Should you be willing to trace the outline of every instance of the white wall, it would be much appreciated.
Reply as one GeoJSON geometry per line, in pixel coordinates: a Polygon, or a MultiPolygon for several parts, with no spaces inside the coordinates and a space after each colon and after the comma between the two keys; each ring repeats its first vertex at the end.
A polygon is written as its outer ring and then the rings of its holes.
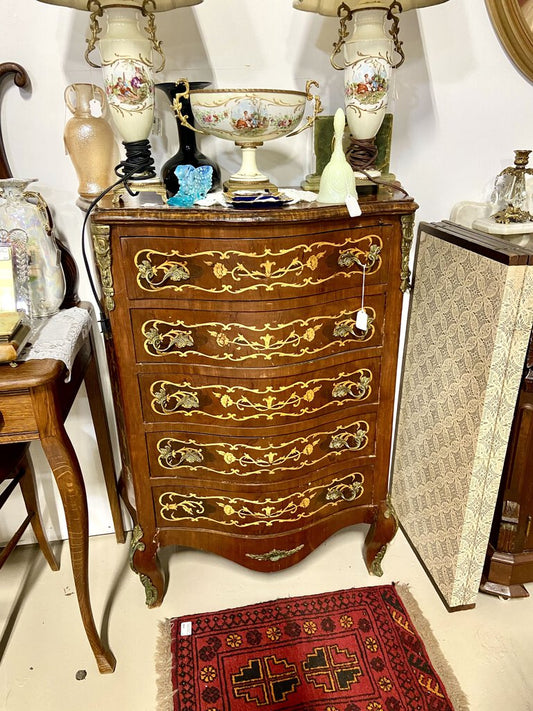
{"type": "MultiPolygon", "coordinates": [[[[396,73],[395,120],[391,168],[420,205],[417,218],[430,221],[448,218],[453,204],[463,200],[485,200],[495,175],[512,161],[515,148],[533,148],[533,92],[530,82],[519,73],[502,49],[491,25],[483,0],[451,0],[443,5],[405,14],[400,23],[407,61],[396,73]]],[[[63,127],[69,116],[63,101],[64,88],[75,81],[102,84],[99,70],[88,68],[83,58],[89,13],[51,6],[34,0],[2,0],[0,31],[1,60],[21,63],[33,82],[30,94],[4,83],[1,122],[11,168],[16,177],[39,177],[35,185],[53,210],[57,228],[69,244],[80,266],[80,296],[91,301],[91,294],[82,267],[80,244],[82,212],[75,206],[77,178],[62,141],[63,127]]],[[[184,75],[192,80],[210,80],[219,88],[242,87],[304,89],[306,79],[318,79],[326,114],[342,105],[342,75],[331,68],[328,58],[337,33],[337,20],[293,10],[291,0],[205,0],[201,5],[158,15],[159,34],[167,54],[167,67],[157,80],[174,80],[184,75]]],[[[89,502],[91,535],[110,531],[111,523],[85,393],[81,392],[67,426],[85,473],[89,502]]],[[[295,138],[278,140],[261,148],[258,165],[281,185],[297,185],[314,167],[310,130],[295,138]]],[[[31,446],[38,473],[43,513],[50,538],[66,536],[61,507],[44,459],[37,446],[31,446]]],[[[157,111],[163,122],[163,133],[152,140],[158,168],[177,148],[177,131],[165,98],[159,93],[157,111]]],[[[199,142],[205,153],[219,161],[226,177],[240,165],[236,149],[228,142],[204,137],[199,142]]],[[[5,540],[18,522],[18,515],[5,513],[0,524],[0,540],[5,540]]],[[[99,358],[107,378],[102,350],[99,358]]]]}

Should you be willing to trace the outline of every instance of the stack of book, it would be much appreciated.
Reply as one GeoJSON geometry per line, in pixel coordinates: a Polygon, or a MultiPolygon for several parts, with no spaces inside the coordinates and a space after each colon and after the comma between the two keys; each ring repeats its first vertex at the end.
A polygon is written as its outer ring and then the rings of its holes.
{"type": "Polygon", "coordinates": [[[22,315],[18,312],[5,311],[0,313],[0,363],[10,362],[15,360],[27,342],[31,330],[29,325],[23,321],[22,315]]]}

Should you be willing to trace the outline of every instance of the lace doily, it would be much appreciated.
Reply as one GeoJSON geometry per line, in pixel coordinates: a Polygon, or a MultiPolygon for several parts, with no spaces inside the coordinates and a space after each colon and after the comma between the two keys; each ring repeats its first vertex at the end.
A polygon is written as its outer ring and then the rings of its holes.
{"type": "Polygon", "coordinates": [[[24,361],[34,359],[51,359],[63,361],[67,369],[66,383],[70,380],[71,368],[76,356],[88,335],[92,325],[91,313],[85,309],[76,307],[60,311],[47,320],[45,324],[38,330],[36,335],[32,334],[31,339],[31,345],[24,350],[18,359],[24,361]]]}

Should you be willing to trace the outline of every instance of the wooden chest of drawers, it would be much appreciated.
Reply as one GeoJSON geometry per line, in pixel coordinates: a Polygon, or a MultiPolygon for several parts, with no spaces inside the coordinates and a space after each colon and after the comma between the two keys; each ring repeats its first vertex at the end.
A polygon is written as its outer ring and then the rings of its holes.
{"type": "Polygon", "coordinates": [[[380,561],[398,525],[388,500],[388,477],[402,292],[408,284],[408,261],[415,204],[411,199],[370,199],[362,204],[363,216],[350,219],[344,207],[308,205],[252,212],[223,209],[101,209],[92,218],[93,243],[110,330],[108,350],[123,459],[122,488],[135,522],[131,556],[132,568],[140,574],[150,607],[162,601],[164,582],[156,559],[159,546],[179,544],[215,552],[257,571],[275,571],[299,562],[337,529],[363,521],[372,525],[365,541],[365,560],[371,572],[380,573],[380,561]],[[363,331],[354,324],[363,293],[369,325],[363,331]]]}

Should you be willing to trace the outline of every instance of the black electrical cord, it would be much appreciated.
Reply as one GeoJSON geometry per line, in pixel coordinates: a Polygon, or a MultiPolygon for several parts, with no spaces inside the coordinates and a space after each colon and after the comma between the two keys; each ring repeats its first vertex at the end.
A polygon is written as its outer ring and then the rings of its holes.
{"type": "Polygon", "coordinates": [[[140,179],[148,179],[156,177],[156,172],[154,166],[154,161],[151,152],[149,139],[132,142],[123,142],[126,152],[126,158],[115,167],[115,173],[120,177],[127,175],[131,175],[131,172],[134,168],[140,179]]]}
{"type": "Polygon", "coordinates": [[[87,210],[83,221],[81,238],[82,254],[84,264],[92,292],[100,313],[99,324],[104,337],[109,337],[109,325],[100,296],[97,291],[91,271],[89,260],[87,254],[85,238],[87,225],[90,215],[100,200],[122,183],[126,191],[133,197],[137,196],[139,193],[132,190],[128,184],[128,181],[136,178],[145,180],[157,176],[153,167],[154,162],[150,152],[149,140],[135,142],[123,143],[126,150],[126,159],[117,165],[115,172],[120,178],[99,194],[90,204],[87,210]]]}

